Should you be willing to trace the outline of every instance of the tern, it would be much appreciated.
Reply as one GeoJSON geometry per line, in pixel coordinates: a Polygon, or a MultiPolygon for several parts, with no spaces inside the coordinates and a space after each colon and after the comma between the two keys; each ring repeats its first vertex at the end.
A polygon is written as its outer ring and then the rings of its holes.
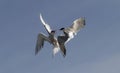
{"type": "Polygon", "coordinates": [[[78,31],[85,26],[85,18],[81,17],[82,18],[79,18],[73,21],[72,25],[71,26],[66,28],[63,27],[59,30],[62,30],[64,34],[63,36],[58,36],[57,40],[58,38],[58,42],[60,46],[60,48],[64,48],[63,51],[63,53],[64,51],[66,55],[66,50],[64,45],[67,43],[69,43],[67,42],[74,38],[75,35],[77,35],[78,31]]]}
{"type": "Polygon", "coordinates": [[[56,37],[54,36],[56,31],[51,29],[50,25],[47,24],[43,19],[41,13],[40,16],[40,20],[44,26],[49,35],[49,36],[44,35],[46,34],[40,33],[38,34],[36,46],[35,50],[35,54],[36,54],[43,48],[44,44],[45,40],[46,41],[53,45],[53,55],[54,55],[60,50],[59,45],[59,44],[56,37]]]}

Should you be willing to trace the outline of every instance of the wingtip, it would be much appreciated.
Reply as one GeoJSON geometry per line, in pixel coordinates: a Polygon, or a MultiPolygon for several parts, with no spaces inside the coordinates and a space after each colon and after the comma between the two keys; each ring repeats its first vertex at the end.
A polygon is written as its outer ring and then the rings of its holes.
{"type": "Polygon", "coordinates": [[[37,52],[39,51],[35,50],[35,56],[39,53],[37,52]]]}
{"type": "Polygon", "coordinates": [[[40,12],[40,20],[42,18],[42,14],[40,12]]]}
{"type": "Polygon", "coordinates": [[[35,52],[35,57],[37,54],[37,52],[35,52]]]}
{"type": "Polygon", "coordinates": [[[66,54],[63,54],[64,59],[66,56],[66,54]]]}
{"type": "Polygon", "coordinates": [[[40,20],[44,26],[46,24],[44,20],[43,19],[41,12],[40,15],[40,20]]]}
{"type": "Polygon", "coordinates": [[[63,55],[64,59],[66,56],[66,50],[63,55]]]}
{"type": "Polygon", "coordinates": [[[41,16],[41,13],[40,14],[41,16]]]}

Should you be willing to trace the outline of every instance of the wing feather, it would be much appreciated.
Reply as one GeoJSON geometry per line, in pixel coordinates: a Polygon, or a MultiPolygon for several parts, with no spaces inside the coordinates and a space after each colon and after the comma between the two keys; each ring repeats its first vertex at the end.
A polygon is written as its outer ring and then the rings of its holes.
{"type": "Polygon", "coordinates": [[[85,19],[84,18],[81,18],[74,20],[73,23],[68,29],[74,33],[75,34],[82,28],[85,26],[85,19]]]}
{"type": "Polygon", "coordinates": [[[52,31],[50,26],[48,26],[50,25],[46,23],[43,19],[42,15],[40,13],[40,19],[41,21],[48,33],[52,33],[50,32],[52,31]]]}
{"type": "Polygon", "coordinates": [[[84,18],[81,18],[74,20],[72,25],[69,27],[64,29],[64,35],[65,33],[69,34],[64,36],[67,37],[68,35],[67,41],[66,39],[65,44],[69,41],[74,38],[74,37],[80,29],[84,27],[85,25],[85,19],[84,18]]]}
{"type": "Polygon", "coordinates": [[[44,45],[44,41],[46,41],[50,42],[49,38],[45,35],[41,33],[39,33],[37,39],[35,51],[35,55],[36,54],[42,49],[44,45]]]}
{"type": "Polygon", "coordinates": [[[60,44],[60,48],[62,53],[65,58],[66,54],[66,49],[64,43],[60,43],[59,46],[60,44]]]}

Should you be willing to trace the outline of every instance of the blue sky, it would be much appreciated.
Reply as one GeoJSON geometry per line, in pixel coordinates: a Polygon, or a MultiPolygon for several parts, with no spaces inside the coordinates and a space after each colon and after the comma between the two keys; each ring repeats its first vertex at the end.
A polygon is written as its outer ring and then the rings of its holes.
{"type": "Polygon", "coordinates": [[[75,73],[73,72],[80,73],[120,73],[120,19],[120,1],[118,0],[58,0],[25,0],[0,0],[0,73],[75,73]],[[37,35],[40,32],[47,34],[39,19],[39,14],[42,13],[44,19],[50,24],[53,29],[58,29],[64,26],[65,27],[70,26],[75,19],[81,17],[85,17],[86,19],[86,24],[85,28],[80,31],[77,36],[73,39],[67,44],[66,45],[67,50],[67,54],[65,58],[62,57],[61,53],[58,53],[53,59],[52,56],[52,47],[49,43],[45,43],[44,47],[41,51],[36,57],[34,54],[35,47],[36,43],[37,35]]]}

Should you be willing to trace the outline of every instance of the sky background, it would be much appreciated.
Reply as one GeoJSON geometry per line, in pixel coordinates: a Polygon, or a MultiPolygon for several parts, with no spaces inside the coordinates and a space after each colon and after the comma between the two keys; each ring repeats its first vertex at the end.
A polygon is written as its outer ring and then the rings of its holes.
{"type": "Polygon", "coordinates": [[[0,0],[0,73],[120,73],[120,0],[0,0]],[[47,36],[47,33],[44,28],[39,19],[39,14],[41,13],[43,17],[50,25],[52,29],[58,29],[62,27],[66,27],[70,26],[75,19],[81,17],[85,17],[86,19],[86,26],[79,32],[75,38],[70,41],[66,46],[67,50],[67,54],[65,58],[59,52],[53,59],[52,54],[52,47],[49,43],[45,43],[44,47],[39,53],[36,57],[35,54],[35,49],[37,37],[38,33],[42,32],[46,34],[47,36]]]}

